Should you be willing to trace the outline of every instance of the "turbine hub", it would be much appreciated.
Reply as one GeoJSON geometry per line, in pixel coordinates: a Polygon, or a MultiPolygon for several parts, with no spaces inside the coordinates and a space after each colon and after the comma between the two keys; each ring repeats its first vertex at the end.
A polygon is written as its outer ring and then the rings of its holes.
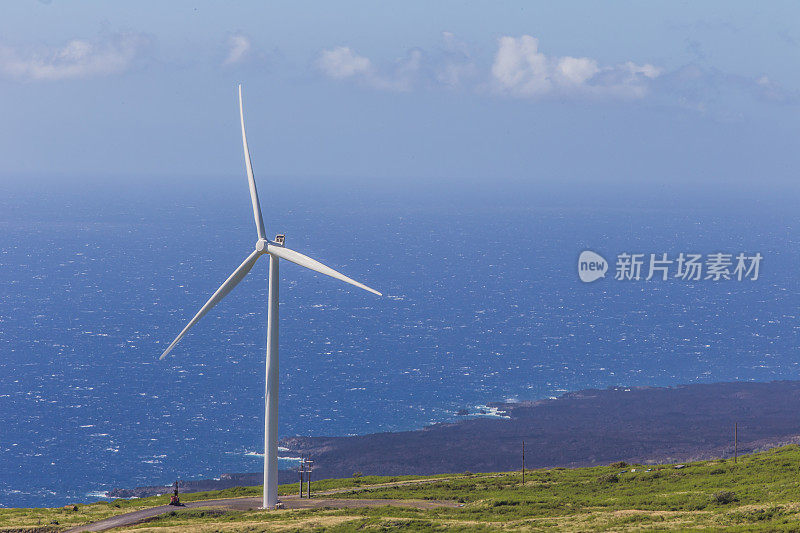
{"type": "Polygon", "coordinates": [[[260,252],[261,254],[266,253],[268,244],[268,241],[265,239],[259,239],[256,244],[256,251],[260,252]]]}

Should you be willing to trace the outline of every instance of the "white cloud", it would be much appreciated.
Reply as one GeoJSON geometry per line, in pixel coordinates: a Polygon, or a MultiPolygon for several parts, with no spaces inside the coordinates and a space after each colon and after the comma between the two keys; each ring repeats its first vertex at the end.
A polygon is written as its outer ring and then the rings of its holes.
{"type": "Polygon", "coordinates": [[[550,95],[631,97],[639,98],[647,94],[648,82],[661,74],[661,70],[649,64],[641,65],[630,62],[608,67],[600,67],[595,59],[566,56],[561,57],[547,56],[539,50],[539,40],[527,34],[520,37],[502,36],[498,42],[498,49],[491,68],[492,86],[496,92],[521,97],[537,98],[550,95]]]}
{"type": "Polygon", "coordinates": [[[576,58],[567,56],[559,59],[556,68],[556,74],[560,82],[565,85],[574,86],[580,86],[596,75],[599,71],[596,61],[588,58],[576,58]]]}
{"type": "Polygon", "coordinates": [[[552,81],[548,74],[548,61],[544,54],[538,53],[538,40],[529,36],[524,36],[518,39],[511,37],[500,37],[499,46],[491,71],[492,76],[500,89],[522,95],[544,94],[552,90],[552,81]]]}
{"type": "Polygon", "coordinates": [[[133,61],[147,44],[149,40],[141,34],[127,33],[112,36],[96,42],[79,39],[72,40],[61,47],[42,48],[31,51],[23,51],[7,46],[0,45],[0,74],[10,78],[29,81],[51,81],[105,76],[127,70],[133,61]]]}
{"type": "Polygon", "coordinates": [[[421,89],[467,91],[485,95],[501,95],[527,99],[624,100],[648,99],[663,104],[705,110],[721,93],[748,94],[766,102],[793,103],[800,101],[800,92],[786,90],[765,76],[753,79],[690,65],[670,72],[649,63],[640,64],[630,60],[604,65],[597,58],[586,57],[549,55],[540,50],[539,40],[529,35],[500,37],[496,49],[488,63],[480,63],[474,58],[482,56],[450,32],[443,32],[440,43],[430,49],[411,48],[405,55],[390,62],[379,63],[347,46],[340,46],[324,50],[318,55],[315,66],[324,76],[338,81],[354,83],[379,90],[403,92],[421,89]]]}
{"type": "Polygon", "coordinates": [[[390,64],[378,67],[368,58],[360,55],[350,48],[342,46],[322,51],[316,63],[317,68],[328,77],[339,80],[351,80],[376,89],[401,92],[409,91],[421,86],[444,86],[453,88],[459,86],[474,74],[475,68],[465,51],[463,43],[458,42],[451,33],[443,32],[443,47],[432,54],[416,47],[412,49],[403,57],[397,59],[390,64]]]}
{"type": "Polygon", "coordinates": [[[228,42],[229,51],[227,56],[223,63],[225,65],[233,65],[241,62],[246,58],[252,47],[249,38],[242,34],[235,34],[229,37],[228,42]]]}
{"type": "Polygon", "coordinates": [[[549,95],[579,97],[616,97],[639,98],[647,92],[649,81],[660,75],[661,70],[649,64],[639,65],[629,61],[612,67],[601,67],[594,58],[568,56],[552,57],[540,52],[538,39],[528,35],[518,37],[504,36],[499,39],[497,51],[488,73],[478,68],[466,43],[459,40],[450,32],[442,32],[442,44],[431,52],[415,48],[410,50],[406,56],[389,65],[376,66],[370,59],[345,46],[324,50],[315,63],[321,72],[332,79],[353,81],[379,90],[408,91],[421,87],[472,90],[483,93],[487,86],[495,93],[527,98],[543,97],[549,95]]]}
{"type": "Polygon", "coordinates": [[[663,73],[663,69],[654,66],[649,64],[639,65],[633,63],[629,61],[624,64],[624,67],[628,69],[631,73],[636,74],[641,74],[648,78],[653,79],[659,76],[663,73]]]}
{"type": "Polygon", "coordinates": [[[451,88],[458,88],[475,79],[478,74],[478,70],[472,58],[468,45],[459,39],[451,32],[442,32],[443,45],[440,53],[433,66],[434,79],[441,85],[451,88]]]}
{"type": "Polygon", "coordinates": [[[422,50],[418,49],[411,49],[405,58],[397,59],[392,67],[383,73],[372,72],[366,81],[373,87],[386,90],[403,92],[412,90],[415,86],[421,82],[424,58],[422,50]]]}
{"type": "Polygon", "coordinates": [[[421,68],[422,58],[422,52],[417,49],[411,50],[407,57],[397,60],[392,68],[381,71],[375,68],[369,59],[358,54],[348,47],[342,46],[323,51],[317,61],[317,67],[328,77],[339,80],[351,79],[380,90],[397,91],[406,91],[411,90],[416,82],[421,68]]]}
{"type": "Polygon", "coordinates": [[[372,66],[370,60],[365,57],[357,55],[353,50],[348,47],[340,46],[329,50],[325,50],[321,53],[316,65],[329,77],[337,79],[342,79],[367,75],[372,72],[372,66]]]}

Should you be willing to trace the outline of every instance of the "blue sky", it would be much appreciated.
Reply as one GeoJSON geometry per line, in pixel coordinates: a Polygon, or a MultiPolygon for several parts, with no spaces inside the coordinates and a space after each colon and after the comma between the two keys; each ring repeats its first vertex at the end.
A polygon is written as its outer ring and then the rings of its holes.
{"type": "Polygon", "coordinates": [[[72,183],[92,176],[132,181],[145,176],[239,176],[242,165],[236,104],[236,83],[243,82],[250,143],[258,176],[356,176],[375,181],[454,179],[578,184],[616,182],[646,186],[669,183],[743,184],[781,187],[795,182],[800,118],[800,6],[792,2],[714,2],[692,3],[664,2],[238,2],[15,2],[4,5],[0,25],[0,181],[20,183],[32,176],[51,176],[72,183]]]}

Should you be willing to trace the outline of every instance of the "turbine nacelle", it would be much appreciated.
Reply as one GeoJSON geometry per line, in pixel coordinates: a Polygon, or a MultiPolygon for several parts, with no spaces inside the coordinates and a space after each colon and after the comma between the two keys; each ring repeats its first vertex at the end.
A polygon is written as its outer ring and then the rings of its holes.
{"type": "Polygon", "coordinates": [[[268,252],[268,248],[272,242],[266,239],[260,239],[256,242],[255,249],[255,250],[261,254],[269,253],[268,252]]]}
{"type": "Polygon", "coordinates": [[[281,234],[276,236],[274,241],[267,239],[260,239],[256,242],[255,249],[260,255],[272,253],[269,250],[277,247],[285,248],[285,235],[281,234]]]}

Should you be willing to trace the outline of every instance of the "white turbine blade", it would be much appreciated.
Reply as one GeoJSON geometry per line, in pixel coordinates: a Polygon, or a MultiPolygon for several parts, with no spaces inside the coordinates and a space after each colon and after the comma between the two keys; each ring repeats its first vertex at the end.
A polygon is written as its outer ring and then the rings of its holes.
{"type": "Polygon", "coordinates": [[[367,286],[352,279],[329,267],[311,258],[293,250],[284,247],[269,245],[267,251],[271,254],[299,265],[340,280],[373,293],[382,296],[381,293],[367,286]]]}
{"type": "Polygon", "coordinates": [[[192,319],[163,353],[159,359],[164,359],[174,347],[198,321],[231,291],[246,275],[252,268],[262,253],[254,251],[230,276],[217,290],[194,317],[192,319]]]}
{"type": "Polygon", "coordinates": [[[244,120],[243,115],[242,92],[241,83],[238,87],[239,95],[239,106],[244,156],[250,191],[252,205],[259,238],[266,239],[264,224],[254,177],[250,155],[246,137],[244,120]]]}

